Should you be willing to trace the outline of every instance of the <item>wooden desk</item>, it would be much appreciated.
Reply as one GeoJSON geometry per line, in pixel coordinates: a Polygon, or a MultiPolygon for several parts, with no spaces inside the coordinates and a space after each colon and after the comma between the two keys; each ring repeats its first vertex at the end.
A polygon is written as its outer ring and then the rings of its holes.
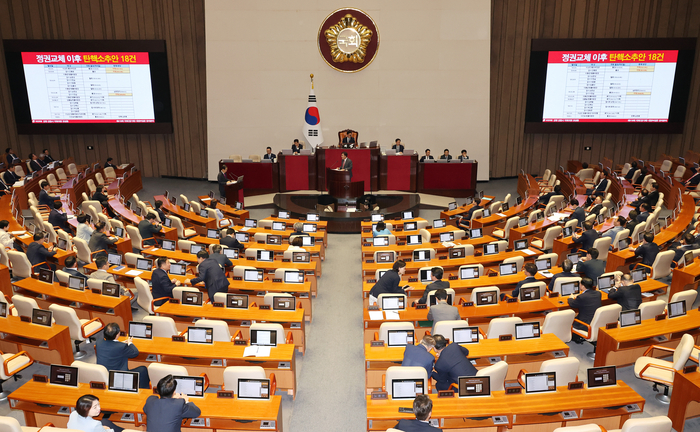
{"type": "MultiPolygon", "coordinates": [[[[57,253],[46,262],[50,263],[57,264],[59,269],[65,265],[65,261],[67,257],[72,256],[76,257],[76,252],[72,251],[65,251],[60,249],[54,248],[57,253]]],[[[16,240],[24,246],[25,250],[27,246],[33,242],[33,235],[27,233],[14,236],[15,240],[16,240]]],[[[43,242],[44,246],[48,248],[48,247],[52,245],[51,243],[43,242]]]]}
{"type": "MultiPolygon", "coordinates": [[[[210,303],[199,306],[176,304],[167,302],[154,309],[157,316],[168,316],[173,318],[179,331],[185,330],[192,325],[193,319],[203,318],[208,319],[222,320],[227,322],[232,336],[240,329],[243,338],[250,339],[249,329],[251,322],[265,322],[281,324],[286,333],[291,330],[294,340],[294,345],[303,355],[305,351],[305,322],[303,309],[298,309],[294,311],[283,311],[261,310],[257,307],[250,307],[246,309],[223,308],[215,307],[210,303]]],[[[262,304],[262,298],[258,299],[252,296],[249,300],[249,304],[255,303],[262,304]]]]}
{"type": "MultiPolygon", "coordinates": [[[[564,356],[568,356],[569,347],[554,334],[543,334],[541,338],[526,340],[514,340],[501,342],[497,339],[480,339],[479,343],[463,345],[469,350],[468,358],[475,362],[474,366],[479,370],[492,365],[489,358],[498,357],[509,364],[509,369],[506,379],[516,379],[521,368],[533,372],[538,371],[542,362],[548,360],[564,356]]],[[[401,365],[404,353],[404,347],[371,347],[369,343],[365,343],[366,388],[369,392],[380,388],[382,383],[382,375],[386,373],[387,367],[401,365]]],[[[445,337],[451,338],[451,334],[445,337]]]]}
{"type": "Polygon", "coordinates": [[[100,318],[104,323],[115,322],[119,324],[121,328],[128,328],[128,323],[132,319],[132,315],[129,297],[121,296],[117,298],[92,293],[89,289],[82,291],[75,290],[62,286],[58,283],[49,284],[32,278],[26,278],[13,283],[17,293],[35,299],[40,308],[47,309],[52,304],[57,304],[74,308],[79,319],[87,319],[100,318]]]}
{"type": "MultiPolygon", "coordinates": [[[[697,309],[689,310],[686,316],[658,321],[651,319],[645,320],[639,325],[622,328],[610,329],[600,328],[599,333],[594,364],[595,367],[608,365],[625,366],[633,364],[646,350],[650,345],[658,345],[673,348],[677,346],[683,334],[688,333],[694,336],[696,345],[700,339],[700,313],[697,309]],[[654,338],[664,336],[665,341],[661,342],[654,338]]],[[[658,352],[659,357],[667,357],[668,353],[658,352]]]]}
{"type": "MultiPolygon", "coordinates": [[[[132,211],[125,207],[120,200],[115,198],[108,201],[110,206],[119,217],[125,225],[130,225],[137,226],[143,219],[143,217],[137,215],[132,211]]],[[[177,241],[178,239],[177,229],[175,228],[162,226],[161,233],[156,235],[156,238],[162,238],[170,240],[177,241]]],[[[124,253],[133,251],[130,240],[129,240],[123,252],[119,247],[121,240],[117,243],[117,247],[120,252],[124,253]]]]}
{"type": "Polygon", "coordinates": [[[211,344],[189,344],[185,342],[174,342],[168,338],[155,337],[151,340],[134,338],[133,343],[139,350],[139,355],[129,360],[129,367],[146,366],[157,361],[164,364],[180,365],[186,367],[190,375],[198,376],[202,373],[206,373],[211,386],[224,386],[224,368],[232,366],[262,366],[265,370],[267,378],[273,372],[276,378],[278,390],[286,391],[289,395],[296,396],[296,373],[294,345],[288,344],[279,345],[271,348],[270,357],[243,357],[245,346],[235,345],[229,342],[215,342],[211,344]],[[157,360],[153,361],[148,359],[149,354],[157,356],[157,360]],[[218,365],[212,365],[212,360],[221,360],[218,365]]]}
{"type": "MultiPolygon", "coordinates": [[[[293,226],[294,223],[299,222],[303,223],[307,222],[305,218],[299,219],[292,218],[286,219],[282,219],[273,214],[269,217],[259,220],[258,223],[263,221],[276,222],[284,222],[288,227],[293,226]]],[[[318,231],[327,231],[327,227],[328,223],[327,221],[313,221],[307,223],[312,223],[316,225],[318,231]]],[[[241,221],[241,225],[243,225],[244,221],[241,221]]]]}
{"type": "MultiPolygon", "coordinates": [[[[283,239],[288,241],[291,235],[294,235],[295,231],[291,228],[287,227],[287,229],[283,231],[272,230],[271,227],[267,227],[247,228],[242,225],[238,225],[233,227],[237,232],[247,233],[252,238],[256,233],[280,235],[283,239]]],[[[322,239],[324,247],[328,247],[327,236],[327,231],[319,230],[318,227],[316,232],[305,233],[309,236],[314,238],[314,242],[318,242],[322,239]]],[[[315,222],[307,222],[311,224],[315,222]]]]}
{"type": "Polygon", "coordinates": [[[700,278],[700,261],[696,260],[691,264],[680,269],[678,268],[673,268],[672,279],[669,294],[669,299],[673,297],[674,294],[689,289],[697,289],[700,278]]]}
{"type": "MultiPolygon", "coordinates": [[[[283,238],[283,244],[277,245],[258,243],[254,241],[242,242],[240,243],[246,248],[258,248],[275,252],[276,255],[282,255],[288,249],[289,245],[285,243],[283,238]]],[[[322,242],[315,242],[313,246],[302,246],[304,250],[311,253],[312,260],[318,260],[322,261],[325,260],[325,248],[322,242]]],[[[200,244],[210,245],[213,244],[219,244],[219,239],[211,239],[201,235],[188,239],[200,244]]]]}
{"type": "Polygon", "coordinates": [[[363,259],[373,259],[374,253],[384,251],[395,251],[398,258],[412,259],[414,250],[427,248],[436,250],[436,257],[447,256],[449,248],[465,245],[473,245],[476,250],[482,249],[483,245],[498,240],[497,238],[486,235],[480,238],[458,240],[451,242],[456,246],[445,246],[439,241],[435,243],[431,242],[418,245],[401,245],[373,246],[371,242],[363,243],[361,249],[363,259]]]}
{"type": "MultiPolygon", "coordinates": [[[[233,206],[232,206],[219,202],[217,207],[227,218],[231,218],[237,220],[242,224],[245,219],[249,218],[249,211],[244,209],[238,210],[233,206]]],[[[209,196],[198,196],[199,201],[206,206],[210,205],[211,199],[209,196]]]]}
{"type": "MultiPolygon", "coordinates": [[[[55,386],[48,384],[29,381],[10,395],[10,406],[15,409],[24,411],[26,425],[32,426],[42,425],[50,421],[57,427],[66,427],[69,415],[56,413],[59,406],[74,407],[79,397],[85,394],[92,394],[99,397],[103,412],[114,412],[113,419],[118,426],[133,428],[147,424],[143,409],[147,398],[153,394],[151,390],[140,389],[138,393],[129,393],[104,390],[90,389],[88,384],[80,384],[76,387],[55,386]],[[121,413],[136,413],[134,422],[120,422],[121,413]]],[[[204,397],[190,399],[201,411],[200,418],[210,419],[210,426],[190,429],[191,419],[184,420],[185,431],[199,430],[210,431],[218,430],[259,431],[262,420],[274,422],[274,427],[269,430],[282,432],[281,396],[271,396],[270,401],[263,401],[217,398],[215,393],[206,393],[204,397]],[[240,422],[252,421],[251,423],[241,424],[240,422]]]]}
{"type": "Polygon", "coordinates": [[[46,364],[58,364],[69,365],[74,361],[73,346],[68,327],[54,324],[50,327],[23,322],[16,315],[0,319],[0,350],[7,353],[16,353],[23,350],[28,352],[35,361],[46,364]]]}
{"type": "Polygon", "coordinates": [[[472,196],[476,193],[478,164],[476,160],[469,160],[463,163],[453,159],[447,163],[417,163],[417,192],[453,197],[465,197],[472,196]]]}
{"type": "Polygon", "coordinates": [[[209,228],[214,229],[218,228],[215,218],[203,217],[192,211],[186,211],[181,207],[174,205],[162,195],[156,195],[153,199],[163,201],[162,209],[167,214],[172,214],[180,218],[184,222],[186,221],[197,226],[209,229],[209,228]]]}
{"type": "Polygon", "coordinates": [[[673,429],[678,432],[683,432],[686,420],[700,415],[700,372],[695,372],[687,374],[680,372],[676,372],[674,376],[673,391],[673,395],[668,412],[668,416],[672,421],[673,429]]]}

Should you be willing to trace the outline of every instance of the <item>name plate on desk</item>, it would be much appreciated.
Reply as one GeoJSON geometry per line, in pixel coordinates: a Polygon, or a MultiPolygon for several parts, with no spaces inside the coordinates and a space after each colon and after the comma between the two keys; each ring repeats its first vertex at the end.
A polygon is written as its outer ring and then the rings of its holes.
{"type": "Polygon", "coordinates": [[[99,288],[91,288],[91,292],[95,294],[102,294],[102,290],[99,288]]]}
{"type": "Polygon", "coordinates": [[[280,278],[273,278],[272,281],[274,283],[281,283],[282,281],[282,279],[280,278]]]}
{"type": "Polygon", "coordinates": [[[458,277],[456,276],[450,276],[449,275],[448,280],[458,280],[458,277]]]}
{"type": "Polygon", "coordinates": [[[233,391],[222,390],[218,390],[220,391],[217,391],[217,398],[229,398],[233,399],[234,398],[234,394],[233,391]]]}
{"type": "Polygon", "coordinates": [[[656,315],[655,318],[656,321],[660,321],[666,319],[666,314],[664,313],[658,315],[656,315]]]}
{"type": "Polygon", "coordinates": [[[370,243],[364,243],[363,246],[368,247],[372,246],[372,244],[370,243]]]}
{"type": "Polygon", "coordinates": [[[378,305],[369,305],[367,310],[374,311],[380,310],[378,305]]]}
{"type": "Polygon", "coordinates": [[[171,303],[176,304],[180,304],[180,300],[178,299],[172,298],[168,300],[170,304],[171,303]]]}
{"type": "Polygon", "coordinates": [[[438,257],[438,260],[447,260],[448,257],[446,256],[442,256],[438,257]]]}
{"type": "Polygon", "coordinates": [[[442,391],[438,391],[438,398],[454,398],[455,393],[451,390],[446,390],[442,391]]]}
{"type": "Polygon", "coordinates": [[[222,308],[224,307],[224,303],[222,302],[212,302],[212,306],[215,307],[222,308]]]}
{"type": "Polygon", "coordinates": [[[31,324],[31,317],[24,316],[20,316],[21,323],[22,322],[30,322],[31,324]]]}
{"type": "Polygon", "coordinates": [[[505,393],[506,395],[521,394],[522,392],[522,387],[518,386],[519,387],[513,387],[505,388],[505,393]]]}
{"type": "Polygon", "coordinates": [[[270,305],[260,305],[259,308],[259,310],[271,310],[270,305]]]}
{"type": "Polygon", "coordinates": [[[242,279],[242,277],[240,276],[234,276],[233,279],[235,281],[241,281],[242,279]]]}
{"type": "Polygon", "coordinates": [[[414,307],[418,310],[423,309],[427,309],[427,305],[425,304],[418,304],[414,307]]]}
{"type": "Polygon", "coordinates": [[[375,263],[375,260],[371,259],[370,259],[366,260],[367,265],[368,264],[372,264],[375,263]]]}
{"type": "Polygon", "coordinates": [[[406,244],[406,242],[404,241],[401,241],[397,242],[397,245],[400,246],[405,246],[406,244]]]}
{"type": "Polygon", "coordinates": [[[549,295],[550,298],[555,298],[560,296],[560,293],[558,292],[550,292],[549,295]]]}
{"type": "Polygon", "coordinates": [[[407,263],[410,262],[412,262],[412,258],[404,258],[403,261],[407,263]]]}
{"type": "Polygon", "coordinates": [[[438,243],[439,241],[438,239],[435,239],[431,240],[431,243],[438,243]]]}
{"type": "Polygon", "coordinates": [[[283,262],[291,262],[291,260],[287,258],[283,258],[282,261],[283,262]]]}
{"type": "Polygon", "coordinates": [[[175,342],[185,342],[185,338],[184,335],[173,335],[172,337],[172,341],[175,342]]]}
{"type": "Polygon", "coordinates": [[[418,279],[416,278],[409,278],[409,282],[418,282],[418,279]]]}
{"type": "Polygon", "coordinates": [[[499,341],[512,341],[513,337],[511,334],[508,334],[504,335],[499,335],[499,341]]]}
{"type": "Polygon", "coordinates": [[[614,329],[618,327],[618,322],[613,322],[615,323],[607,323],[606,325],[606,329],[614,329]]]}
{"type": "Polygon", "coordinates": [[[692,373],[697,371],[698,367],[697,365],[688,365],[690,366],[685,366],[683,369],[683,373],[685,374],[692,373]]]}
{"type": "Polygon", "coordinates": [[[253,261],[257,258],[253,257],[247,257],[245,258],[249,261],[253,261]]]}
{"type": "Polygon", "coordinates": [[[34,382],[47,383],[48,383],[48,376],[44,375],[34,374],[33,377],[32,376],[34,382]]]}
{"type": "Polygon", "coordinates": [[[105,390],[106,388],[106,384],[103,382],[90,381],[90,388],[92,389],[96,389],[105,390]]]}
{"type": "Polygon", "coordinates": [[[384,347],[385,345],[385,341],[381,340],[377,340],[379,341],[370,341],[370,346],[373,347],[384,347]]]}
{"type": "Polygon", "coordinates": [[[474,306],[474,302],[470,301],[466,302],[461,305],[464,307],[469,307],[474,306]]]}
{"type": "Polygon", "coordinates": [[[388,399],[388,393],[384,391],[372,391],[371,394],[371,399],[374,400],[384,399],[388,399]]]}
{"type": "Polygon", "coordinates": [[[581,381],[574,381],[576,382],[572,382],[568,383],[568,390],[576,390],[583,389],[584,385],[585,384],[581,381]]]}
{"type": "Polygon", "coordinates": [[[375,279],[368,279],[367,282],[370,283],[376,283],[377,280],[375,279]]]}
{"type": "Polygon", "coordinates": [[[507,298],[506,301],[508,303],[516,303],[518,300],[518,298],[507,298]]]}
{"type": "Polygon", "coordinates": [[[235,339],[234,341],[234,345],[245,346],[247,346],[248,342],[247,340],[243,339],[235,339]]]}

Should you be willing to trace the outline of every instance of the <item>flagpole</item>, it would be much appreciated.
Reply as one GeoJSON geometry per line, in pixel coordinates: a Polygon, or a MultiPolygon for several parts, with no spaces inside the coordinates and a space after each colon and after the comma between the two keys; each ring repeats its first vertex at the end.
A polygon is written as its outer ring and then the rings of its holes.
{"type": "Polygon", "coordinates": [[[314,89],[313,80],[314,74],[310,74],[312,89],[314,89]]]}

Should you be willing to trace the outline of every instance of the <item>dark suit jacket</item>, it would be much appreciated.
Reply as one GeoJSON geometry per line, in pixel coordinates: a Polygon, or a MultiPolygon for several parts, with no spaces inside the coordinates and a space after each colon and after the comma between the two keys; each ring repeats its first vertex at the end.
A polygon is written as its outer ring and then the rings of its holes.
{"type": "Polygon", "coordinates": [[[625,178],[627,181],[631,181],[638,168],[631,168],[627,173],[625,176],[625,178]]]}
{"type": "Polygon", "coordinates": [[[594,191],[594,195],[597,191],[599,194],[605,191],[606,186],[607,187],[609,181],[608,179],[604,179],[599,182],[599,184],[595,187],[594,191]]]}
{"type": "Polygon", "coordinates": [[[458,344],[453,343],[444,348],[435,364],[435,372],[432,373],[432,377],[437,381],[436,386],[437,390],[447,390],[452,383],[458,383],[459,376],[475,376],[477,371],[467,358],[470,350],[458,344]]]}
{"type": "Polygon", "coordinates": [[[643,244],[635,250],[635,256],[643,258],[641,263],[647,266],[651,266],[659,252],[659,248],[656,244],[652,242],[652,243],[643,244]]]}
{"type": "Polygon", "coordinates": [[[274,162],[276,155],[273,153],[267,154],[267,153],[263,155],[263,159],[270,159],[274,162]]]}
{"type": "Polygon", "coordinates": [[[597,216],[603,208],[602,204],[597,204],[599,205],[595,205],[587,215],[594,214],[597,216]]]}
{"type": "Polygon", "coordinates": [[[436,428],[425,422],[416,419],[410,420],[405,419],[401,419],[394,428],[404,432],[430,432],[441,431],[441,429],[436,428]]]}
{"type": "Polygon", "coordinates": [[[300,153],[301,149],[302,149],[301,145],[298,146],[293,144],[292,147],[293,154],[294,153],[300,153]]]}
{"type": "Polygon", "coordinates": [[[235,237],[231,236],[226,236],[220,239],[220,244],[223,245],[227,246],[228,248],[237,249],[242,252],[245,248],[235,237]]]}
{"type": "Polygon", "coordinates": [[[449,281],[438,280],[431,283],[427,285],[421,298],[418,302],[420,304],[426,304],[430,292],[440,289],[445,289],[450,287],[449,281]]]}
{"type": "Polygon", "coordinates": [[[408,344],[405,348],[402,364],[402,366],[419,366],[425,368],[429,377],[433,371],[433,366],[435,362],[435,357],[429,353],[423,345],[416,345],[408,344]]]}
{"type": "Polygon", "coordinates": [[[43,158],[40,156],[37,160],[41,166],[42,168],[48,165],[49,162],[44,158],[43,158]]]}
{"type": "Polygon", "coordinates": [[[682,258],[685,253],[692,250],[697,249],[697,245],[693,244],[689,245],[679,245],[673,249],[675,254],[674,257],[674,261],[677,262],[682,258]]]}
{"type": "MultiPolygon", "coordinates": [[[[172,283],[168,274],[162,269],[158,268],[152,272],[152,295],[153,299],[165,297],[172,298],[172,292],[176,285],[172,283]]],[[[168,300],[159,300],[154,303],[155,306],[160,306],[168,300]]]]}
{"type": "Polygon", "coordinates": [[[15,182],[19,181],[21,177],[15,173],[12,173],[14,172],[8,170],[4,173],[3,178],[4,182],[9,186],[13,186],[15,182]]]}
{"type": "Polygon", "coordinates": [[[9,153],[6,155],[7,165],[9,166],[14,164],[20,162],[20,158],[15,155],[9,153]]]}
{"type": "Polygon", "coordinates": [[[87,278],[89,277],[80,272],[76,269],[73,269],[65,267],[61,270],[63,271],[71,275],[71,276],[75,276],[85,280],[89,279],[87,278]]]}
{"type": "Polygon", "coordinates": [[[629,229],[630,233],[629,232],[629,237],[631,238],[635,228],[640,222],[635,219],[636,220],[632,220],[628,221],[626,225],[625,224],[625,229],[629,229]]]}
{"type": "Polygon", "coordinates": [[[72,230],[67,222],[68,218],[67,213],[61,213],[55,209],[52,209],[49,215],[48,222],[52,225],[60,228],[68,233],[72,232],[72,230]]]}
{"type": "Polygon", "coordinates": [[[129,345],[123,342],[104,340],[102,342],[95,345],[97,358],[96,363],[103,366],[109,370],[128,371],[128,359],[133,358],[139,355],[139,351],[135,344],[129,345]]]}
{"type": "Polygon", "coordinates": [[[649,216],[649,212],[640,212],[637,217],[637,221],[640,222],[644,222],[647,220],[649,216]]]}
{"type": "MultiPolygon", "coordinates": [[[[573,308],[578,309],[577,319],[588,324],[590,324],[594,315],[596,310],[602,305],[601,300],[601,293],[596,290],[586,290],[574,299],[568,298],[568,304],[573,308]]],[[[580,329],[585,329],[585,326],[574,321],[573,327],[580,329]]]]}
{"type": "Polygon", "coordinates": [[[217,179],[219,190],[220,196],[224,198],[225,198],[226,194],[225,187],[226,189],[226,184],[228,180],[223,172],[219,171],[218,176],[217,174],[217,179]]]}
{"type": "Polygon", "coordinates": [[[595,286],[597,283],[597,278],[605,273],[606,262],[598,259],[592,259],[584,262],[579,262],[576,267],[578,273],[583,273],[587,277],[593,280],[595,286]]]}
{"type": "Polygon", "coordinates": [[[160,217],[161,222],[164,222],[166,217],[166,216],[162,209],[159,208],[159,209],[154,210],[158,213],[159,219],[160,217]]]}
{"type": "Polygon", "coordinates": [[[548,286],[549,290],[553,290],[554,284],[557,278],[562,277],[578,277],[578,275],[574,273],[570,272],[566,272],[562,271],[563,272],[553,275],[548,286]]]}
{"type": "Polygon", "coordinates": [[[548,204],[551,198],[555,196],[562,196],[564,195],[553,191],[543,195],[539,197],[539,202],[544,204],[548,204]]]}
{"type": "Polygon", "coordinates": [[[657,191],[652,191],[645,197],[640,200],[640,204],[645,202],[649,204],[651,206],[655,206],[659,198],[659,192],[657,191]]]}
{"type": "Polygon", "coordinates": [[[231,266],[233,265],[231,261],[222,253],[218,253],[218,254],[213,253],[209,255],[211,259],[213,259],[223,268],[227,266],[231,266]]]}
{"type": "Polygon", "coordinates": [[[452,160],[452,155],[447,155],[447,156],[446,158],[444,154],[440,156],[440,159],[445,160],[445,159],[448,160],[452,160]]]}
{"type": "Polygon", "coordinates": [[[54,162],[55,160],[49,155],[45,155],[44,158],[44,160],[48,163],[54,162]]]}
{"type": "Polygon", "coordinates": [[[156,394],[148,397],[143,409],[147,417],[147,430],[163,432],[180,432],[183,418],[198,418],[202,411],[192,402],[186,403],[184,399],[160,398],[156,394]]]}
{"type": "Polygon", "coordinates": [[[523,280],[517,283],[516,287],[512,292],[511,296],[515,298],[519,297],[519,291],[522,286],[523,285],[529,283],[537,282],[536,278],[532,276],[528,276],[523,280]]]}
{"type": "Polygon", "coordinates": [[[697,186],[700,182],[700,171],[689,178],[685,183],[686,186],[697,186]]]}
{"type": "Polygon", "coordinates": [[[55,201],[60,199],[60,197],[58,196],[52,196],[48,194],[45,190],[41,190],[38,199],[39,204],[41,205],[45,205],[52,209],[55,201]]]}
{"type": "Polygon", "coordinates": [[[49,251],[41,242],[34,241],[28,245],[26,253],[28,259],[32,266],[47,261],[48,258],[54,256],[58,251],[49,251]]]}
{"type": "Polygon", "coordinates": [[[108,250],[110,246],[116,243],[118,239],[113,240],[108,237],[105,233],[101,233],[95,230],[91,236],[88,246],[93,253],[100,250],[108,250]]]}
{"type": "Polygon", "coordinates": [[[467,221],[467,222],[471,221],[472,216],[475,211],[483,209],[483,207],[475,204],[475,205],[471,207],[463,218],[463,220],[467,221]]]}
{"type": "Polygon", "coordinates": [[[599,233],[593,229],[589,230],[585,230],[578,238],[573,240],[574,244],[575,243],[581,244],[581,248],[587,250],[593,247],[594,241],[600,237],[599,233]]]}
{"type": "Polygon", "coordinates": [[[207,289],[209,298],[213,300],[215,292],[227,292],[229,284],[224,272],[215,259],[208,258],[199,265],[199,276],[196,278],[191,280],[192,286],[200,282],[204,281],[206,289],[207,289]]]}
{"type": "Polygon", "coordinates": [[[373,286],[370,291],[370,295],[377,297],[381,294],[386,293],[405,294],[405,292],[400,285],[401,282],[401,278],[398,273],[392,269],[386,272],[373,286]]]}
{"type": "Polygon", "coordinates": [[[638,309],[642,302],[641,287],[637,284],[633,284],[628,286],[622,286],[616,289],[611,289],[608,293],[608,297],[617,301],[617,303],[621,305],[623,311],[638,309]]]}
{"type": "Polygon", "coordinates": [[[353,136],[347,136],[343,138],[341,142],[343,144],[355,144],[355,140],[353,136]]]}
{"type": "Polygon", "coordinates": [[[419,162],[423,162],[427,159],[432,160],[435,158],[431,155],[432,156],[425,156],[425,155],[421,157],[419,162]]]}
{"type": "Polygon", "coordinates": [[[42,166],[39,162],[38,160],[32,160],[30,163],[30,167],[34,173],[35,171],[41,170],[42,166]]]}
{"type": "Polygon", "coordinates": [[[405,146],[401,144],[398,145],[398,148],[396,144],[395,143],[392,147],[392,149],[396,150],[397,153],[403,153],[404,151],[405,146]]]}
{"type": "Polygon", "coordinates": [[[578,226],[582,226],[586,216],[584,208],[579,206],[572,213],[570,218],[578,220],[578,226]]]}
{"type": "Polygon", "coordinates": [[[352,178],[353,174],[352,172],[353,164],[351,159],[347,158],[343,161],[341,161],[340,168],[349,171],[350,175],[350,178],[352,178]]]}
{"type": "MultiPolygon", "coordinates": [[[[156,225],[151,224],[148,220],[144,219],[144,220],[140,221],[138,225],[139,232],[142,238],[143,239],[152,238],[156,233],[160,233],[161,229],[156,225]]],[[[153,239],[151,240],[147,240],[143,243],[146,245],[155,245],[157,240],[153,239]]]]}
{"type": "Polygon", "coordinates": [[[461,163],[461,161],[469,160],[469,156],[464,156],[460,155],[459,154],[458,159],[461,163]]]}
{"type": "Polygon", "coordinates": [[[93,194],[92,199],[94,201],[99,201],[102,206],[103,207],[107,207],[109,201],[109,197],[101,192],[97,192],[93,194]]]}
{"type": "Polygon", "coordinates": [[[109,162],[104,164],[104,168],[110,167],[114,169],[118,168],[113,163],[109,162]]]}

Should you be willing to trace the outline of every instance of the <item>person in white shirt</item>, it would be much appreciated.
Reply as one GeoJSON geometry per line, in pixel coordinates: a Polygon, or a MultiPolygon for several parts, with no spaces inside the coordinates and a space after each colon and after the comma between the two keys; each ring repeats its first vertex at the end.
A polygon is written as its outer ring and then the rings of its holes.
{"type": "Polygon", "coordinates": [[[7,230],[9,223],[7,220],[0,220],[0,243],[7,248],[13,248],[13,239],[7,230]]]}
{"type": "Polygon", "coordinates": [[[85,214],[83,214],[77,217],[78,225],[76,234],[76,238],[81,239],[88,243],[89,243],[91,237],[94,230],[90,225],[89,216],[85,214]]]}
{"type": "Polygon", "coordinates": [[[70,414],[67,428],[87,432],[120,432],[124,429],[113,424],[110,420],[106,419],[99,421],[92,418],[95,416],[99,416],[101,409],[99,400],[95,395],[87,394],[80,397],[76,404],[76,409],[70,414]]]}

